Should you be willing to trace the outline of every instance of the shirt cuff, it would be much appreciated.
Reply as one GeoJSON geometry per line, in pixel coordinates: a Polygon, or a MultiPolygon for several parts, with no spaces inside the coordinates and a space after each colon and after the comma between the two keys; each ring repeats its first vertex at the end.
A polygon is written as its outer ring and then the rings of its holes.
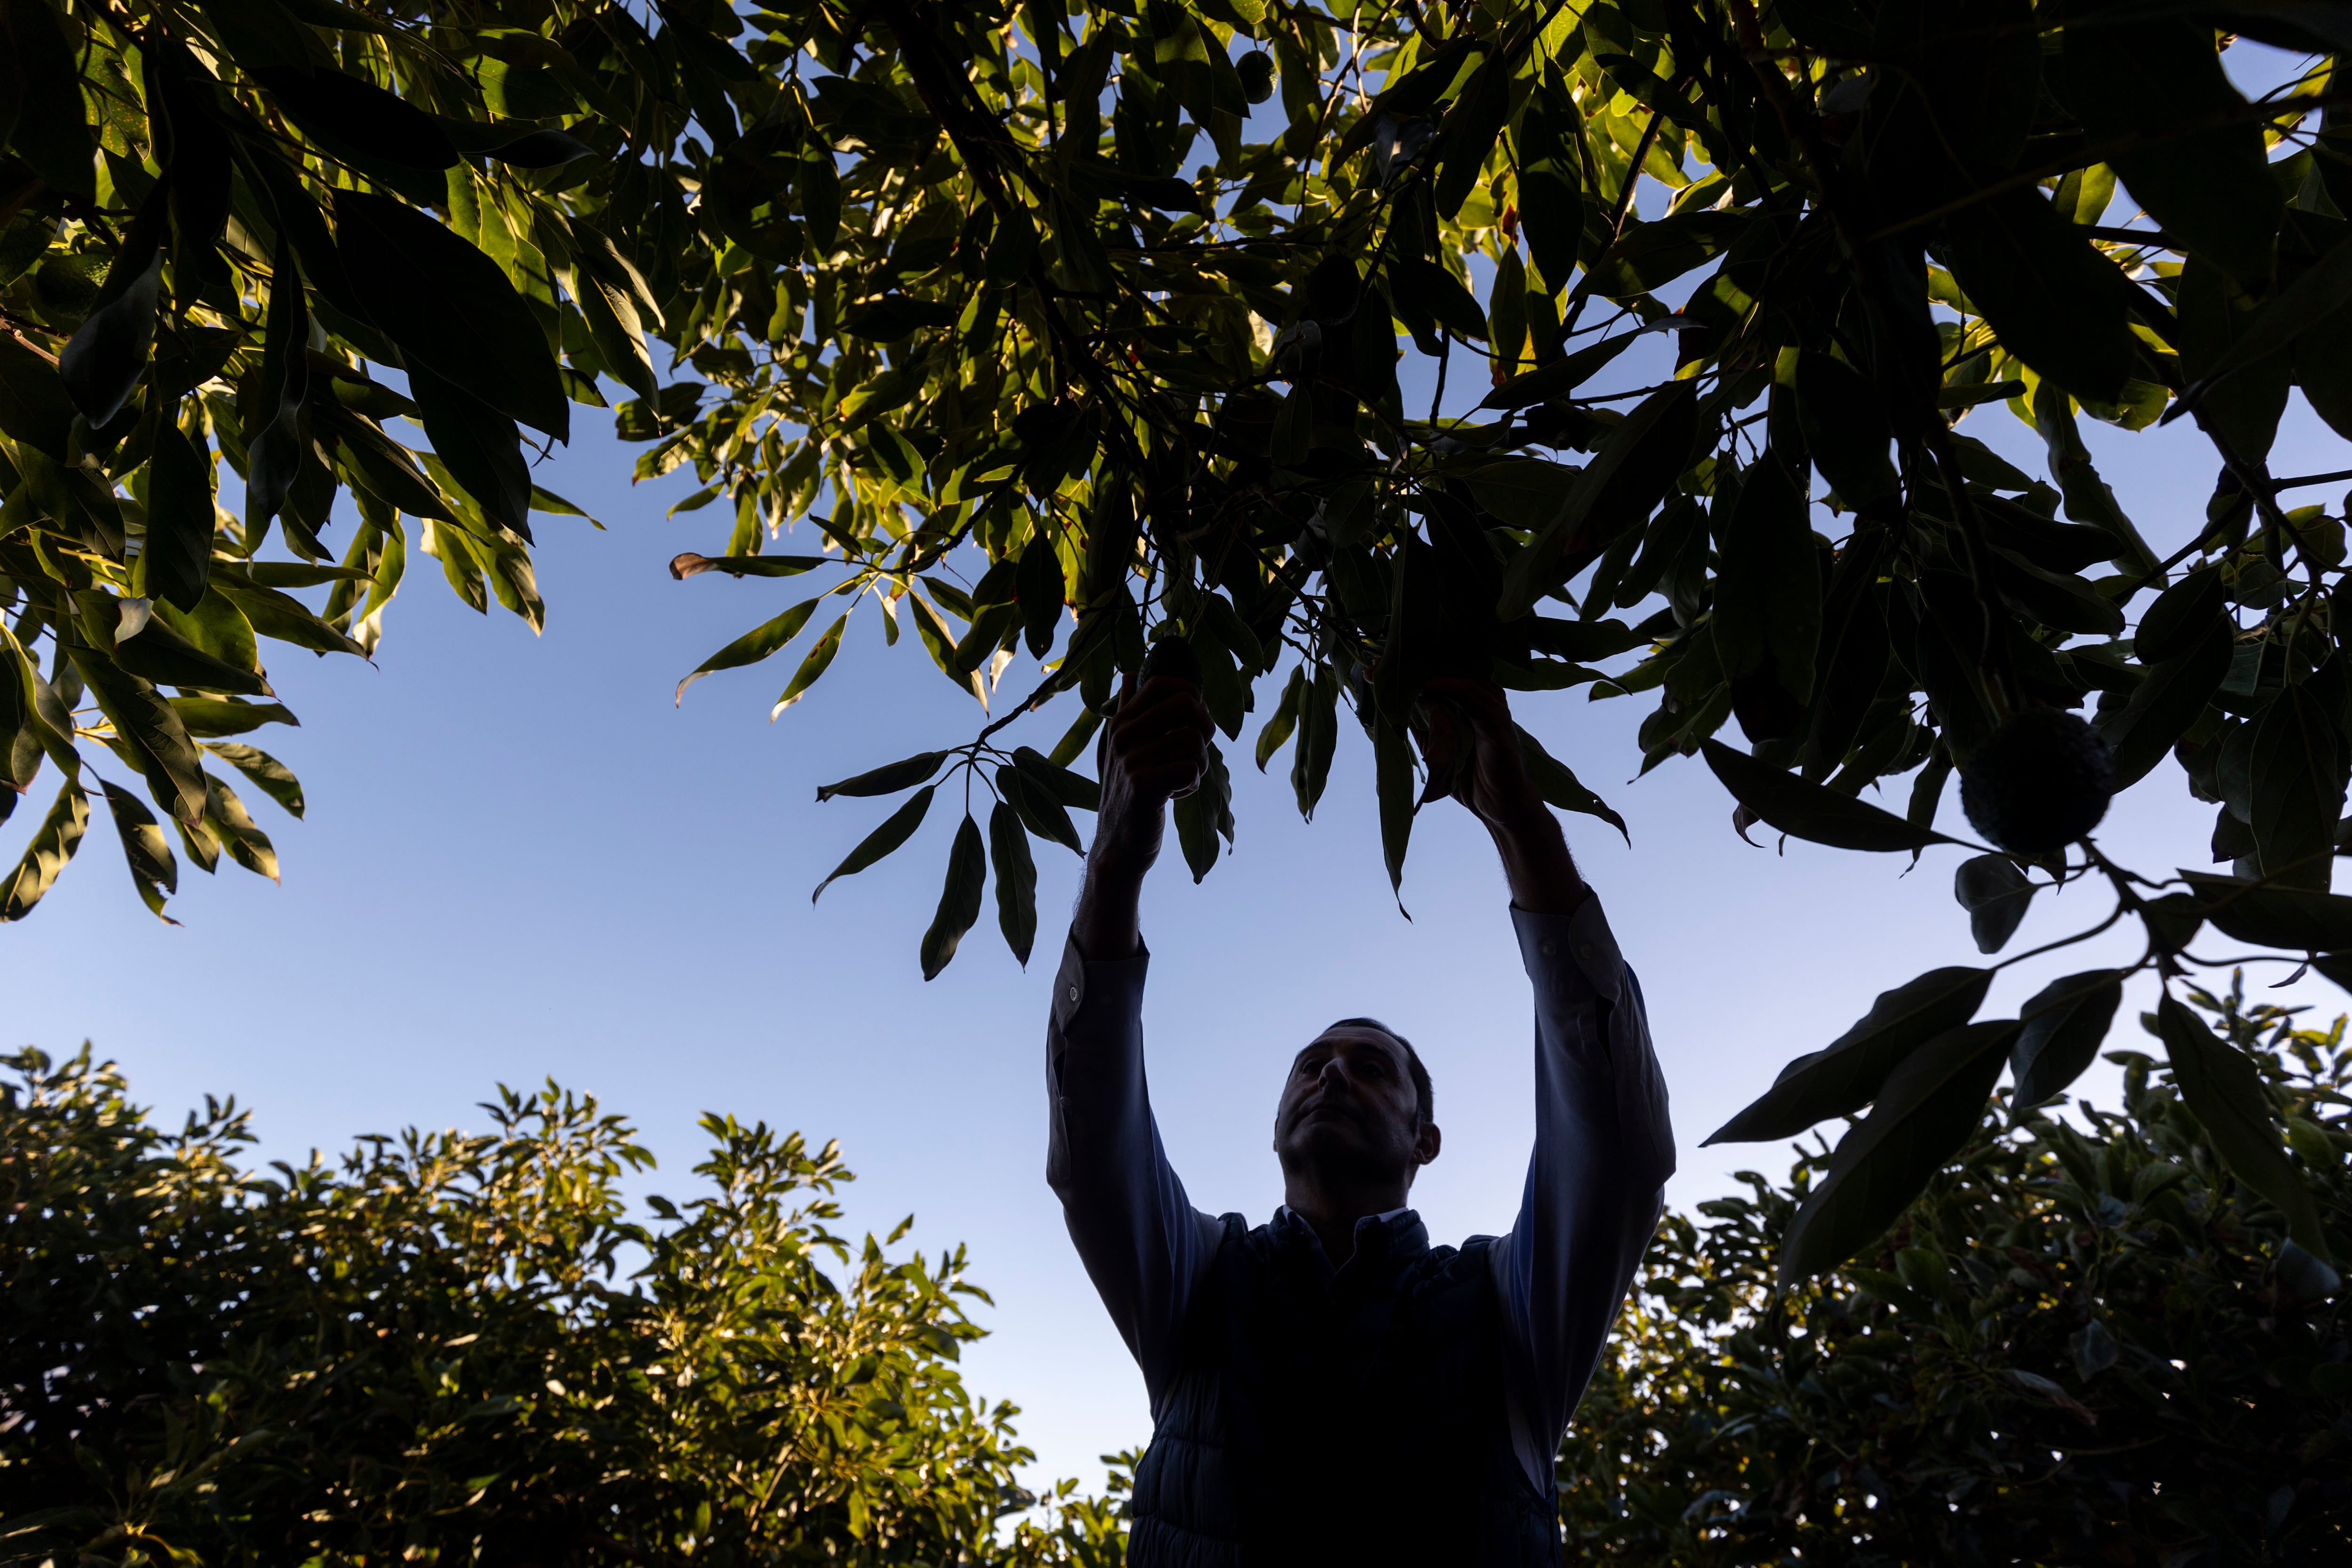
{"type": "Polygon", "coordinates": [[[1621,1000],[1624,978],[1624,961],[1596,895],[1589,894],[1573,913],[1563,915],[1533,913],[1513,904],[1511,911],[1529,979],[1539,986],[1565,995],[1593,994],[1615,1004],[1621,1000]]]}
{"type": "Polygon", "coordinates": [[[1150,959],[1149,950],[1139,942],[1136,955],[1123,960],[1094,962],[1086,959],[1072,939],[1066,941],[1065,952],[1054,984],[1051,1016],[1057,1029],[1066,1034],[1080,1013],[1110,1008],[1115,1017],[1139,1012],[1150,959]]]}

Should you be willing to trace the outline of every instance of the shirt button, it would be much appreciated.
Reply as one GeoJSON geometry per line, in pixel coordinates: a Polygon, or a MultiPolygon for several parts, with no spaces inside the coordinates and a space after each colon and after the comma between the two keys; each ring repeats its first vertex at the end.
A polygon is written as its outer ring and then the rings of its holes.
{"type": "Polygon", "coordinates": [[[1538,942],[1538,951],[1541,955],[1548,958],[1556,956],[1557,952],[1556,943],[1550,940],[1547,939],[1538,942]]]}
{"type": "Polygon", "coordinates": [[[1066,1000],[1074,1005],[1080,999],[1080,987],[1074,984],[1067,988],[1066,994],[1066,1000]]]}
{"type": "Polygon", "coordinates": [[[1597,948],[1592,944],[1589,942],[1580,945],[1578,951],[1579,956],[1588,961],[1594,959],[1597,955],[1597,948]]]}

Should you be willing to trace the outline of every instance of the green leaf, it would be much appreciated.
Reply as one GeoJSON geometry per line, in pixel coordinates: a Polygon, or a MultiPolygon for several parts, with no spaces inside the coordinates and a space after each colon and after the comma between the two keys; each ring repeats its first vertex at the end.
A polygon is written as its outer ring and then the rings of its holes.
{"type": "Polygon", "coordinates": [[[928,781],[949,753],[943,750],[920,753],[832,784],[820,786],[815,798],[821,803],[835,796],[866,797],[891,794],[928,781]]]}
{"type": "Polygon", "coordinates": [[[2260,318],[2250,295],[2212,263],[2193,256],[2179,273],[2177,287],[2181,374],[2206,388],[2200,405],[2204,422],[2217,429],[2240,458],[2257,461],[2269,454],[2289,399],[2292,357],[2278,349],[2251,359],[2228,378],[2216,378],[2214,367],[2225,362],[2252,333],[2260,318]]]}
{"type": "Polygon", "coordinates": [[[1706,1143],[1755,1142],[1791,1137],[1829,1117],[1850,1115],[1875,1099],[1896,1068],[1929,1041],[1969,1022],[1984,999],[1993,973],[1989,969],[1953,967],[1933,970],[1878,996],[1866,1015],[1827,1047],[1795,1058],[1783,1068],[1772,1088],[1703,1142],[1706,1143]]]}
{"type": "Polygon", "coordinates": [[[1706,761],[1733,796],[1769,826],[1791,836],[1834,847],[1874,852],[1917,851],[1932,844],[1957,841],[1848,795],[1759,762],[1712,738],[1702,744],[1706,761]]]}
{"type": "Polygon", "coordinates": [[[1955,897],[1969,913],[1971,931],[1980,953],[1997,952],[2009,941],[2024,917],[2037,887],[2006,856],[1986,854],[1963,862],[1955,872],[1955,897]]]}
{"type": "Polygon", "coordinates": [[[16,0],[10,19],[20,105],[9,140],[11,150],[49,185],[93,207],[97,202],[94,174],[97,150],[81,87],[83,74],[58,12],[37,0],[16,0]]]}
{"type": "Polygon", "coordinates": [[[485,517],[530,542],[532,537],[528,521],[530,489],[530,472],[520,452],[520,438],[514,421],[448,380],[418,364],[409,372],[409,385],[435,452],[456,482],[478,504],[485,517]]]}
{"type": "Polygon", "coordinates": [[[1550,756],[1531,733],[1514,724],[1523,761],[1540,797],[1556,808],[1597,817],[1616,827],[1631,847],[1630,831],[1622,817],[1595,794],[1584,786],[1569,768],[1550,756]]]}
{"type": "Polygon", "coordinates": [[[2246,105],[2221,65],[2210,21],[2164,15],[2134,24],[2070,26],[2065,31],[2058,92],[2094,143],[2126,138],[2147,138],[2152,144],[2115,152],[2108,159],[2135,201],[2194,254],[2225,268],[2251,290],[2263,290],[2269,282],[2284,200],[2269,173],[2263,128],[2245,119],[2180,134],[2183,126],[2204,117],[2225,117],[2246,105]]]}
{"type": "Polygon", "coordinates": [[[2334,1261],[2315,1203],[2280,1144],[2280,1128],[2258,1070],[2248,1055],[2217,1037],[2199,1017],[2168,993],[2159,1003],[2157,1022],[2184,1102],[2202,1125],[2213,1147],[2232,1174],[2284,1214],[2293,1240],[2326,1263],[2334,1261]]]}
{"type": "Polygon", "coordinates": [[[205,749],[226,760],[290,815],[299,819],[304,816],[305,802],[301,785],[291,771],[271,755],[247,744],[226,742],[206,742],[205,749]]]}
{"type": "Polygon", "coordinates": [[[1556,287],[1573,274],[1584,223],[1584,194],[1573,163],[1548,161],[1521,170],[1519,180],[1519,210],[1529,249],[1545,281],[1556,287]]]}
{"type": "Polygon", "coordinates": [[[1529,612],[1538,597],[1551,587],[1570,554],[1597,553],[1598,546],[1649,515],[1685,465],[1695,426],[1694,387],[1689,382],[1678,382],[1648,396],[1607,437],[1571,487],[1557,512],[1530,542],[1509,562],[1496,614],[1498,619],[1510,622],[1529,612]]]}
{"type": "Polygon", "coordinates": [[[127,673],[154,683],[253,696],[272,695],[266,680],[251,668],[241,668],[202,650],[160,616],[150,615],[141,617],[123,613],[139,604],[93,591],[76,595],[83,629],[91,647],[111,640],[113,662],[127,673]],[[125,636],[122,626],[135,625],[137,629],[125,636]]]}
{"type": "Polygon", "coordinates": [[[2262,946],[2320,952],[2352,952],[2352,897],[2296,889],[2266,886],[2239,879],[2182,871],[2204,919],[2229,936],[2262,946]]]}
{"type": "Polygon", "coordinates": [[[1783,461],[1769,451],[1747,470],[1722,541],[1712,633],[1724,674],[1731,680],[1734,710],[1753,741],[1790,734],[1811,695],[1822,624],[1822,571],[1803,496],[1783,461]]]}
{"type": "Polygon", "coordinates": [[[2014,1087],[2011,1101],[2012,1117],[2051,1100],[2074,1082],[2095,1060],[2121,1001],[2123,974],[2117,970],[2099,970],[2064,977],[2051,984],[2026,1003],[2021,1012],[2021,1029],[2010,1053],[2014,1087]]]}
{"type": "Polygon", "coordinates": [[[2123,709],[2101,720],[2097,727],[2113,757],[2117,792],[2128,787],[2152,770],[2197,721],[2230,671],[2233,641],[2228,622],[2218,619],[2206,627],[2202,639],[2188,653],[2152,664],[2123,709]]]}
{"type": "Polygon", "coordinates": [[[130,791],[107,780],[100,780],[135,889],[150,911],[169,924],[179,924],[163,913],[166,895],[176,890],[177,866],[167,839],[152,813],[130,791]]]}
{"type": "Polygon", "coordinates": [[[2254,721],[2252,747],[2252,826],[2261,868],[2266,879],[2326,891],[2329,881],[2336,826],[2343,814],[2346,788],[2345,761],[2336,721],[2305,682],[2287,686],[2254,721]]]}
{"type": "Polygon", "coordinates": [[[2221,566],[2201,566],[2159,594],[2140,620],[2140,626],[2131,641],[2131,649],[2146,666],[2192,653],[2223,619],[2221,566]]]}
{"type": "Polygon", "coordinates": [[[957,686],[971,694],[987,709],[986,681],[974,670],[965,670],[959,666],[955,654],[956,640],[937,611],[918,593],[908,592],[904,600],[909,605],[919,637],[936,665],[957,686]]]}
{"type": "Polygon", "coordinates": [[[1541,458],[1514,456],[1494,459],[1471,470],[1465,479],[1480,508],[1513,526],[1530,530],[1541,527],[1555,512],[1578,475],[1579,469],[1541,458]]]}
{"type": "Polygon", "coordinates": [[[220,566],[213,573],[213,585],[245,616],[257,634],[320,653],[339,652],[366,658],[366,651],[360,644],[326,623],[298,600],[278,590],[260,586],[234,568],[220,566]]]}
{"type": "Polygon", "coordinates": [[[1015,748],[1013,758],[1023,774],[1067,808],[1099,811],[1100,787],[1098,782],[1076,773],[1026,746],[1015,748]]]}
{"type": "Polygon", "coordinates": [[[674,579],[682,580],[713,570],[735,577],[761,577],[780,578],[796,575],[817,567],[842,563],[824,556],[791,556],[732,555],[711,557],[686,552],[672,559],[668,569],[674,579]]]}
{"type": "Polygon", "coordinates": [[[1309,821],[1326,787],[1337,742],[1338,679],[1328,666],[1318,664],[1307,690],[1302,693],[1291,778],[1301,817],[1309,821]]]}
{"type": "Polygon", "coordinates": [[[820,636],[772,708],[770,721],[773,722],[785,710],[798,701],[824,672],[839,650],[849,616],[845,611],[820,636]]]}
{"type": "Polygon", "coordinates": [[[673,706],[682,704],[683,690],[705,675],[717,670],[737,668],[764,660],[792,642],[825,595],[821,595],[798,604],[741,636],[713,654],[677,684],[673,706]]]}
{"type": "Polygon", "coordinates": [[[193,736],[239,736],[267,724],[302,724],[283,703],[237,703],[213,696],[176,696],[169,700],[182,725],[193,736]]]}
{"type": "Polygon", "coordinates": [[[1721,210],[1685,209],[1652,222],[1634,222],[1594,261],[1590,274],[1601,295],[1622,300],[1656,289],[1728,249],[1754,221],[1752,213],[1737,209],[1721,210]]]}
{"type": "Polygon", "coordinates": [[[1052,650],[1056,628],[1066,607],[1065,583],[1060,559],[1051,538],[1042,527],[1034,532],[1019,559],[1014,586],[1026,645],[1032,658],[1042,659],[1052,650]]]}
{"type": "Polygon", "coordinates": [[[816,888],[811,896],[813,904],[833,880],[862,871],[898,848],[921,823],[928,811],[937,786],[929,785],[918,792],[856,847],[816,888]]]}
{"type": "Polygon", "coordinates": [[[1893,437],[1879,395],[1867,379],[1853,367],[1826,353],[1808,352],[1800,354],[1797,370],[1798,411],[1808,453],[1848,508],[1858,508],[1895,494],[1899,482],[1887,451],[1893,437]]]}
{"type": "Polygon", "coordinates": [[[333,151],[348,150],[408,168],[436,172],[459,163],[459,151],[434,117],[375,84],[320,64],[246,65],[246,71],[268,89],[273,100],[308,134],[333,151]]]}
{"type": "Polygon", "coordinates": [[[951,847],[944,885],[932,922],[925,933],[919,949],[924,980],[933,980],[952,960],[962,938],[979,918],[986,877],[987,857],[981,831],[973,818],[967,813],[959,827],[951,847]]]}
{"type": "Polygon", "coordinates": [[[1035,899],[1036,870],[1018,813],[1007,804],[1000,803],[992,811],[990,825],[990,847],[996,869],[995,888],[1000,926],[1011,951],[1024,969],[1031,954],[1037,924],[1035,899]]]}
{"type": "Polygon", "coordinates": [[[2019,1025],[2012,1019],[1961,1026],[1922,1045],[1889,1076],[1869,1116],[1839,1142],[1830,1166],[1790,1222],[1780,1256],[1779,1278],[1784,1289],[1843,1264],[1881,1236],[1974,1133],[2019,1025]]]}
{"type": "Polygon", "coordinates": [[[1964,206],[1947,218],[1952,271],[2005,348],[2081,399],[2105,404],[2117,401],[2137,359],[2124,297],[2128,286],[2107,260],[2036,191],[2025,188],[1964,206]]]}
{"type": "Polygon", "coordinates": [[[1517,60],[1499,54],[1491,56],[1453,101],[1438,148],[1433,184],[1433,201],[1440,217],[1453,219],[1479,179],[1485,163],[1493,152],[1509,108],[1511,78],[1517,68],[1517,60]]]}
{"type": "MultiPolygon", "coordinates": [[[[1515,376],[1496,388],[1478,405],[1482,408],[1507,409],[1526,408],[1574,391],[1603,369],[1643,335],[1644,329],[1602,339],[1538,369],[1515,376]]],[[[1505,458],[1496,466],[1535,460],[1505,458]]]]}
{"type": "Polygon", "coordinates": [[[1486,316],[1466,286],[1444,266],[1415,257],[1400,257],[1391,260],[1390,268],[1394,285],[1444,328],[1467,340],[1483,341],[1488,329],[1486,316]]]}
{"type": "Polygon", "coordinates": [[[1017,764],[999,767],[994,777],[999,793],[1023,820],[1028,833],[1063,846],[1083,856],[1084,845],[1066,807],[1044,784],[1030,782],[1017,764]]]}
{"type": "Polygon", "coordinates": [[[2337,316],[2352,300],[2352,239],[2337,241],[2322,258],[2242,322],[2225,350],[2204,369],[2200,378],[2184,391],[2160,422],[2167,424],[2193,408],[2219,382],[2293,344],[2315,327],[2337,316]]]}
{"type": "Polygon", "coordinates": [[[76,408],[53,364],[11,335],[0,335],[0,434],[34,447],[56,462],[66,462],[76,408]]]}
{"type": "Polygon", "coordinates": [[[143,202],[127,230],[107,278],[89,311],[58,358],[58,372],[68,392],[92,428],[107,426],[128,399],[148,362],[152,346],[167,224],[168,183],[159,183],[143,202]]]}
{"type": "Polygon", "coordinates": [[[205,797],[200,758],[178,716],[151,683],[126,671],[109,659],[77,643],[68,648],[68,657],[127,750],[137,759],[151,794],[182,821],[194,823],[204,816],[205,797]]]}
{"type": "Polygon", "coordinates": [[[89,816],[89,797],[77,780],[68,778],[61,786],[50,810],[26,847],[19,864],[0,884],[0,922],[24,919],[55,882],[67,862],[70,860],[86,831],[89,816]]]}
{"type": "Polygon", "coordinates": [[[169,602],[184,610],[193,610],[205,589],[215,530],[214,472],[208,454],[203,456],[167,416],[158,420],[147,486],[147,542],[139,558],[133,580],[134,593],[169,602]]]}
{"type": "Polygon", "coordinates": [[[1404,912],[1401,899],[1401,883],[1415,808],[1416,791],[1412,754],[1402,727],[1381,718],[1374,722],[1372,734],[1382,854],[1393,894],[1398,895],[1400,912],[1404,912]]]}
{"type": "Polygon", "coordinates": [[[403,353],[505,415],[560,440],[568,440],[569,404],[546,338],[522,299],[495,262],[435,219],[388,197],[344,189],[336,191],[337,253],[371,317],[400,347],[403,353]]]}
{"type": "Polygon", "coordinates": [[[1306,668],[1303,664],[1293,668],[1274,711],[1262,725],[1255,748],[1255,758],[1258,770],[1263,773],[1271,758],[1290,738],[1297,725],[1302,700],[1308,684],[1306,668]]]}
{"type": "Polygon", "coordinates": [[[1214,867],[1219,858],[1218,841],[1221,836],[1229,848],[1234,836],[1230,779],[1218,747],[1210,745],[1206,765],[1199,788],[1172,802],[1171,814],[1184,858],[1197,885],[1214,867]]]}

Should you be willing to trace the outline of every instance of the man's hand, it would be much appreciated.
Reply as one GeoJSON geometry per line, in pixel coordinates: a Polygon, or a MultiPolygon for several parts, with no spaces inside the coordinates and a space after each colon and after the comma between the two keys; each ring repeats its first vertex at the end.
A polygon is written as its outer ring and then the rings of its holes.
{"type": "Polygon", "coordinates": [[[1492,683],[1454,678],[1432,678],[1423,684],[1426,723],[1416,727],[1425,759],[1437,776],[1454,775],[1454,795],[1486,825],[1501,856],[1516,905],[1532,913],[1570,913],[1580,904],[1590,892],[1575,868],[1559,828],[1528,773],[1504,692],[1492,683]]]}
{"type": "Polygon", "coordinates": [[[1098,749],[1101,794],[1096,832],[1073,924],[1073,938],[1087,960],[1103,961],[1130,957],[1140,949],[1138,912],[1141,880],[1157,858],[1164,833],[1168,801],[1197,788],[1205,771],[1213,721],[1194,683],[1165,675],[1139,685],[1129,676],[1098,749]]]}

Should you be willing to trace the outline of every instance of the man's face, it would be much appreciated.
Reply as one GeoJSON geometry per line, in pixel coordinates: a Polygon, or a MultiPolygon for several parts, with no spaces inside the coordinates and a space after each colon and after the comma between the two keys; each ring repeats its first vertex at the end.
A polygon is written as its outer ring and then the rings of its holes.
{"type": "Polygon", "coordinates": [[[1422,1122],[1403,1046],[1384,1032],[1360,1026],[1339,1026],[1325,1033],[1297,1055],[1277,1107],[1274,1146],[1286,1172],[1317,1169],[1359,1180],[1402,1176],[1408,1183],[1419,1166],[1436,1157],[1440,1140],[1435,1125],[1422,1122]]]}

